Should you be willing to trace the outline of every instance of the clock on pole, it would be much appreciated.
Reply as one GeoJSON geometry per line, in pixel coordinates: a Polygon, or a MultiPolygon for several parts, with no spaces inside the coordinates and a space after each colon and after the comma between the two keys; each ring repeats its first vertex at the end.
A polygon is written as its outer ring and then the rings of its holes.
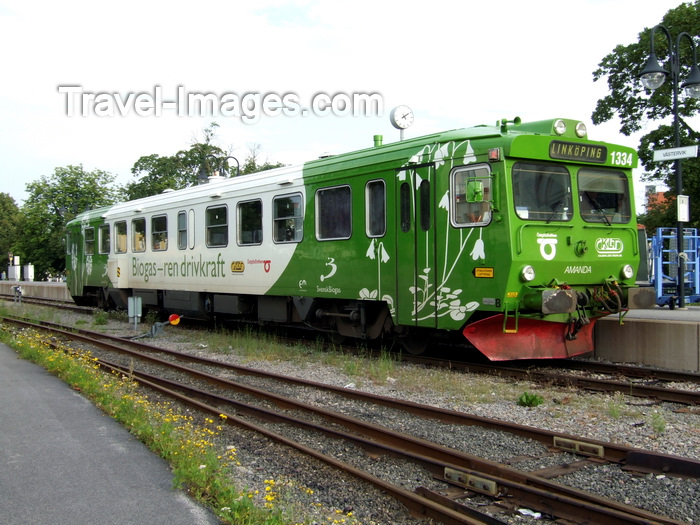
{"type": "Polygon", "coordinates": [[[400,105],[391,110],[390,119],[392,125],[401,131],[400,139],[404,140],[404,130],[411,126],[414,120],[414,116],[412,111],[407,105],[400,105]]]}

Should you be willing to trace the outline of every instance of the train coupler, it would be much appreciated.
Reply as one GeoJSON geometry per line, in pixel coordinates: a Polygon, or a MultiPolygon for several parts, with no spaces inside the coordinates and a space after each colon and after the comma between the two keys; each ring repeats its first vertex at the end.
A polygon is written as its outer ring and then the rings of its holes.
{"type": "Polygon", "coordinates": [[[579,303],[579,293],[570,288],[549,288],[547,289],[527,294],[523,299],[523,306],[528,309],[540,311],[541,313],[548,314],[571,313],[575,312],[579,303]]]}
{"type": "Polygon", "coordinates": [[[579,305],[577,308],[578,318],[572,318],[569,323],[567,329],[565,337],[566,341],[572,341],[576,339],[578,334],[583,327],[588,325],[591,322],[583,306],[579,305]]]}

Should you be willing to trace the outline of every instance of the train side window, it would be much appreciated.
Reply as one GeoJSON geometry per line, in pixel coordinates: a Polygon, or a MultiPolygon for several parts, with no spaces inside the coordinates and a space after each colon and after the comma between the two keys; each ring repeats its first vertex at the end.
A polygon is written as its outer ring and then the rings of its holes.
{"type": "Polygon", "coordinates": [[[178,249],[183,250],[187,248],[187,216],[185,211],[179,211],[177,219],[177,239],[178,249]]]}
{"type": "Polygon", "coordinates": [[[279,243],[300,242],[303,237],[303,217],[302,198],[301,194],[288,195],[278,196],[273,199],[273,236],[274,242],[279,243]]]}
{"type": "Polygon", "coordinates": [[[382,237],[386,232],[386,188],[384,180],[375,180],[367,183],[365,193],[366,232],[368,237],[382,237]]]}
{"type": "Polygon", "coordinates": [[[224,204],[223,206],[214,206],[206,209],[205,219],[206,225],[206,243],[207,247],[224,247],[228,245],[228,217],[227,208],[224,204]]]}
{"type": "Polygon", "coordinates": [[[132,220],[132,252],[141,252],[145,251],[146,247],[146,222],[145,218],[138,218],[132,220]]]}
{"type": "Polygon", "coordinates": [[[572,202],[571,179],[569,172],[564,166],[550,164],[530,162],[516,162],[513,167],[512,172],[513,196],[516,213],[520,219],[553,222],[571,221],[572,216],[572,202]]]}
{"type": "Polygon", "coordinates": [[[629,222],[631,218],[630,194],[628,180],[622,172],[596,169],[581,168],[578,173],[578,187],[580,211],[583,220],[587,222],[601,222],[610,224],[615,223],[620,224],[629,222]]]}
{"type": "Polygon", "coordinates": [[[168,244],[167,219],[167,215],[161,215],[159,216],[155,216],[151,218],[151,228],[152,250],[157,251],[162,251],[167,250],[168,244]]]}
{"type": "Polygon", "coordinates": [[[242,202],[238,204],[238,232],[237,241],[239,245],[257,245],[261,244],[263,235],[262,228],[263,219],[262,218],[262,203],[260,200],[242,202]]]}
{"type": "Polygon", "coordinates": [[[87,227],[84,232],[84,251],[85,255],[94,255],[95,251],[95,229],[92,227],[87,227]]]}
{"type": "Polygon", "coordinates": [[[420,203],[420,219],[421,229],[424,231],[429,231],[431,226],[431,218],[430,213],[431,209],[430,204],[430,182],[427,180],[422,180],[419,187],[420,203]]]}
{"type": "Polygon", "coordinates": [[[457,227],[475,227],[488,225],[491,221],[493,201],[492,180],[489,165],[460,166],[451,172],[450,186],[451,204],[450,208],[452,224],[457,227]]]}
{"type": "Polygon", "coordinates": [[[331,240],[350,239],[352,232],[352,201],[351,188],[348,186],[340,186],[338,187],[321,189],[316,192],[316,235],[319,240],[331,240]]]}
{"type": "Polygon", "coordinates": [[[191,208],[188,213],[188,244],[190,249],[195,249],[195,211],[191,208]]]}
{"type": "Polygon", "coordinates": [[[111,249],[110,228],[110,224],[104,224],[99,226],[99,254],[109,254],[111,249]]]}
{"type": "Polygon", "coordinates": [[[405,233],[411,231],[411,191],[409,183],[405,182],[401,184],[399,192],[400,205],[400,223],[401,231],[405,233]]]}
{"type": "Polygon", "coordinates": [[[126,221],[119,221],[115,223],[115,236],[116,238],[115,253],[126,253],[127,249],[127,225],[126,221]]]}

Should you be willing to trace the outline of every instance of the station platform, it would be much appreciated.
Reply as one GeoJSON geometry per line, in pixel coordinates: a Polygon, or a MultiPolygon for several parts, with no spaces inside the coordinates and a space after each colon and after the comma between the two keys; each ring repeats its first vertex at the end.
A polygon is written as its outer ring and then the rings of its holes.
{"type": "Polygon", "coordinates": [[[14,295],[15,291],[13,288],[20,285],[23,297],[68,301],[73,301],[69,293],[65,282],[28,281],[12,281],[4,280],[0,282],[0,294],[9,295],[14,295]]]}
{"type": "MultiPolygon", "coordinates": [[[[700,372],[700,307],[690,306],[685,309],[662,307],[656,307],[646,310],[632,310],[627,313],[620,326],[619,316],[613,315],[600,319],[594,328],[595,356],[615,362],[635,363],[672,369],[700,372]]],[[[0,281],[0,293],[13,295],[13,286],[21,285],[23,297],[47,298],[71,301],[65,282],[4,281],[0,281]]]]}
{"type": "Polygon", "coordinates": [[[173,476],[167,463],[154,454],[114,420],[107,416],[60,380],[33,363],[20,359],[10,347],[0,344],[0,462],[0,507],[2,511],[2,523],[17,525],[47,524],[62,525],[166,523],[170,525],[211,525],[221,523],[212,513],[189,498],[184,492],[172,489],[173,476]]]}
{"type": "Polygon", "coordinates": [[[690,306],[683,309],[658,307],[642,310],[630,310],[624,317],[620,326],[619,315],[611,315],[597,321],[594,332],[595,356],[615,362],[635,363],[677,370],[700,372],[700,307],[690,306]]]}

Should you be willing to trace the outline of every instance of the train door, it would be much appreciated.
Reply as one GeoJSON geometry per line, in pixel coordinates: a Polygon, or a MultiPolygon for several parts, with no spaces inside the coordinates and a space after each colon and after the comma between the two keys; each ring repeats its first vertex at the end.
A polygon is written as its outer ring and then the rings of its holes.
{"type": "Polygon", "coordinates": [[[396,207],[397,211],[397,288],[396,315],[399,324],[426,327],[437,327],[436,294],[436,243],[434,165],[430,164],[403,168],[397,171],[396,207]]]}
{"type": "Polygon", "coordinates": [[[113,228],[112,236],[114,240],[113,255],[109,257],[108,264],[108,275],[112,288],[119,288],[121,289],[129,287],[129,277],[128,264],[129,260],[127,254],[128,243],[127,230],[127,220],[119,220],[114,223],[113,228]]]}

